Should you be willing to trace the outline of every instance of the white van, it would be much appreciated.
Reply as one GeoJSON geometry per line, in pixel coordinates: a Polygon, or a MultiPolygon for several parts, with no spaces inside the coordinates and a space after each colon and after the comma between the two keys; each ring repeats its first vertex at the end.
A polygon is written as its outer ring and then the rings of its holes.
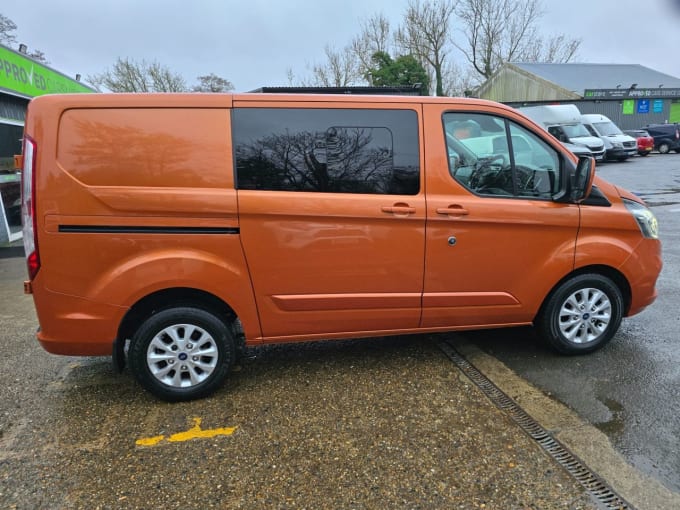
{"type": "Polygon", "coordinates": [[[583,124],[581,118],[581,113],[574,104],[565,105],[543,105],[518,108],[519,110],[540,125],[561,142],[582,146],[589,149],[596,161],[603,161],[605,157],[605,143],[596,135],[592,135],[583,124]]]}
{"type": "Polygon", "coordinates": [[[623,161],[637,153],[637,139],[625,134],[606,116],[599,114],[586,114],[581,117],[583,123],[590,133],[594,136],[599,136],[603,141],[606,148],[606,160],[614,160],[623,161]]]}

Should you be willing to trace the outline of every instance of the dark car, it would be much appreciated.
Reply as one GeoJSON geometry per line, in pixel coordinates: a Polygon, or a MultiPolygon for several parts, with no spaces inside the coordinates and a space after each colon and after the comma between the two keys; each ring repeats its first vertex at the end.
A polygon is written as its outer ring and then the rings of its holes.
{"type": "Polygon", "coordinates": [[[653,124],[647,125],[644,129],[654,138],[654,148],[664,155],[672,150],[680,154],[680,126],[677,124],[653,124]]]}
{"type": "Polygon", "coordinates": [[[638,154],[642,156],[647,156],[654,148],[654,140],[647,131],[643,130],[635,129],[637,130],[625,130],[624,133],[634,138],[636,138],[637,142],[637,146],[638,154]]]}

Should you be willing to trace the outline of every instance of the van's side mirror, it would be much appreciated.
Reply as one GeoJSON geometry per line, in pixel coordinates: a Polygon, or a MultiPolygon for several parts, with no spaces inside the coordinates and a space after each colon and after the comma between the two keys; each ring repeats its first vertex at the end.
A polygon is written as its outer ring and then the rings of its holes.
{"type": "Polygon", "coordinates": [[[591,191],[595,173],[595,160],[593,157],[585,156],[580,156],[575,172],[572,178],[570,194],[571,200],[575,203],[579,203],[587,198],[591,191]]]}

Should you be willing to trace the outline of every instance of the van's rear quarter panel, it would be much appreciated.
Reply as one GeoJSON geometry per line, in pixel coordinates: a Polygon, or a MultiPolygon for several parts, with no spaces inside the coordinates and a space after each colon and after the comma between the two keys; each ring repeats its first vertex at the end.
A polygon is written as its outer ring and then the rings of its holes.
{"type": "Polygon", "coordinates": [[[62,114],[59,124],[59,136],[56,159],[62,170],[86,186],[129,186],[152,187],[233,188],[233,173],[224,166],[231,158],[230,137],[225,136],[229,122],[227,109],[190,108],[102,108],[98,109],[69,109],[62,114]]]}
{"type": "MultiPolygon", "coordinates": [[[[191,287],[215,293],[243,315],[242,320],[251,337],[259,336],[254,299],[238,234],[237,196],[234,188],[228,103],[218,108],[219,98],[181,96],[166,100],[159,95],[142,98],[110,95],[85,98],[63,96],[38,102],[27,124],[38,144],[36,195],[39,246],[42,265],[34,285],[36,296],[36,305],[44,334],[68,341],[81,336],[79,342],[113,341],[122,315],[101,318],[106,323],[98,332],[110,331],[109,338],[86,339],[88,332],[74,324],[69,337],[57,322],[62,318],[49,311],[58,308],[44,304],[46,296],[57,299],[59,294],[83,298],[81,304],[89,302],[127,308],[147,293],[171,287],[191,287]],[[125,231],[137,227],[151,227],[154,232],[141,234],[125,231]],[[89,231],[64,232],[62,228],[75,226],[89,231]],[[178,226],[191,233],[167,233],[178,226]],[[196,233],[198,228],[213,229],[215,233],[196,233]],[[114,233],[106,230],[111,227],[123,227],[114,233]],[[235,303],[228,298],[237,295],[235,303]]],[[[64,309],[62,315],[74,314],[64,309]]]]}

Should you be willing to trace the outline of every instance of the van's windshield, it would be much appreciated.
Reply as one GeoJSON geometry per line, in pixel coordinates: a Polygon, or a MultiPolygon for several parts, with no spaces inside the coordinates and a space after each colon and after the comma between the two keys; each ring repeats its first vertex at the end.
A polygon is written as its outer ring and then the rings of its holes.
{"type": "Polygon", "coordinates": [[[583,124],[577,123],[579,124],[567,124],[561,126],[569,138],[586,137],[591,136],[585,128],[583,124]]]}
{"type": "Polygon", "coordinates": [[[603,122],[593,123],[595,129],[599,132],[601,136],[608,136],[621,135],[623,134],[619,128],[615,124],[610,121],[606,121],[608,122],[603,122]]]}

